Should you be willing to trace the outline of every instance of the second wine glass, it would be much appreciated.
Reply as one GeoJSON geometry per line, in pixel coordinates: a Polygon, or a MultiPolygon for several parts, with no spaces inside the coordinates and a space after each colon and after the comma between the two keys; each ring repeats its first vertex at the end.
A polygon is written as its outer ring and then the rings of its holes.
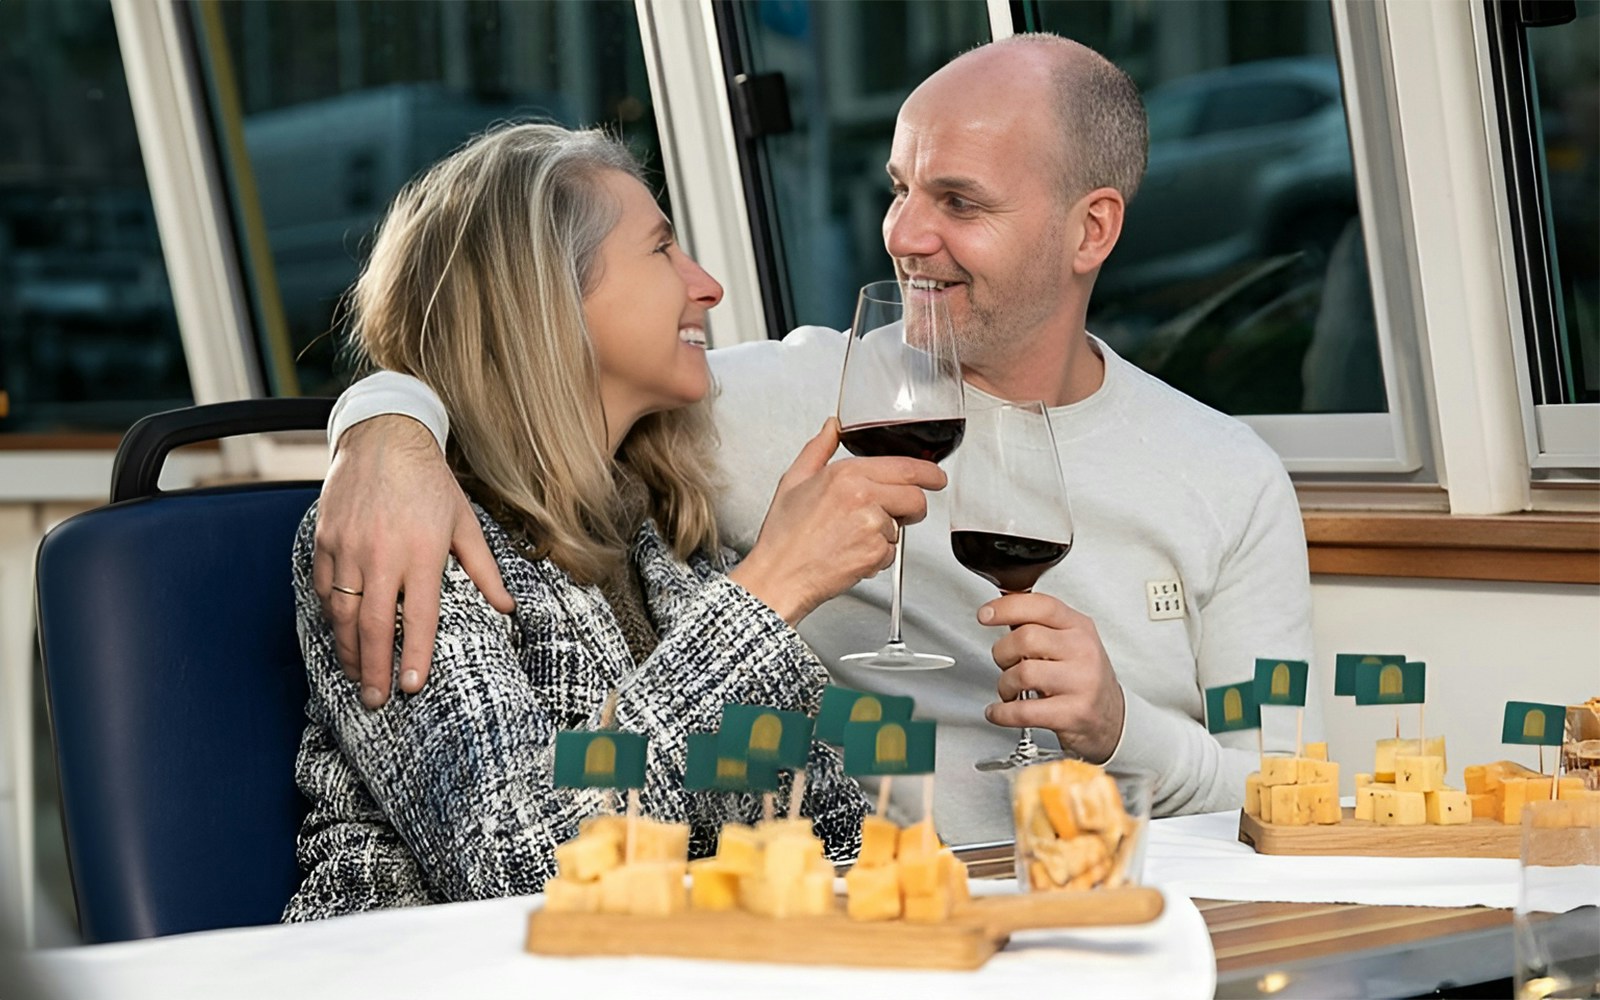
{"type": "MultiPolygon", "coordinates": [[[[952,484],[951,543],[956,560],[1006,594],[1030,592],[1042,574],[1065,558],[1073,543],[1074,531],[1059,457],[1045,406],[1038,402],[998,404],[971,411],[968,416],[967,441],[952,484]]],[[[977,762],[978,771],[1003,770],[1064,756],[1056,751],[1042,749],[1033,742],[1031,730],[1025,727],[1014,750],[1005,757],[977,762]]],[[[1020,697],[1035,698],[1035,692],[1024,691],[1020,697]]]]}
{"type": "MultiPolygon", "coordinates": [[[[857,457],[902,456],[937,462],[951,454],[962,441],[965,426],[964,389],[944,290],[883,280],[862,287],[845,359],[838,408],[841,444],[857,457]]],[[[952,657],[911,650],[901,637],[902,586],[904,567],[904,527],[898,529],[892,580],[889,638],[875,652],[846,655],[840,659],[879,669],[922,670],[953,666],[952,657]]]]}

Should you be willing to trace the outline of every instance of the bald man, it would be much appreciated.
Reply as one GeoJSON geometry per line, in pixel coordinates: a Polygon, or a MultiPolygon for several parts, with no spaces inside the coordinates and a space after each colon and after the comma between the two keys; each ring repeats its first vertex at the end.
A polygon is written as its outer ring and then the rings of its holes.
{"type": "MultiPolygon", "coordinates": [[[[839,657],[881,645],[889,600],[887,573],[828,603],[802,622],[801,632],[842,685],[916,698],[918,716],[939,721],[936,821],[947,842],[1003,841],[1012,837],[1007,781],[972,765],[1007,753],[1023,725],[1052,735],[1065,751],[1120,773],[1150,775],[1156,815],[1237,808],[1256,755],[1253,734],[1209,735],[1203,723],[1203,688],[1250,678],[1256,657],[1311,660],[1310,597],[1305,545],[1295,493],[1276,455],[1244,425],[1186,397],[1126,362],[1084,328],[1090,295],[1144,172],[1148,137],[1142,103],[1128,76],[1089,48],[1052,35],[1024,35],[976,48],[941,68],[911,94],[898,115],[887,175],[894,196],[882,232],[899,278],[932,286],[950,306],[971,406],[995,400],[1044,400],[1058,441],[1076,528],[1073,551],[1028,594],[1003,595],[956,563],[949,547],[944,494],[931,494],[927,521],[907,534],[905,637],[912,647],[952,654],[955,668],[902,674],[851,666],[839,657]],[[1182,596],[1158,609],[1151,590],[1182,596]]],[[[511,608],[473,517],[442,459],[444,415],[426,388],[404,376],[383,372],[346,392],[329,431],[338,448],[322,497],[318,558],[331,564],[319,577],[365,593],[360,601],[326,602],[370,706],[423,687],[435,612],[426,600],[452,550],[497,608],[511,608]],[[411,593],[404,605],[404,651],[396,665],[392,653],[394,595],[411,593]]],[[[846,336],[811,326],[784,338],[710,352],[721,391],[715,405],[726,493],[718,510],[726,544],[747,551],[787,462],[833,411],[846,336]]],[[[1307,740],[1320,733],[1320,684],[1311,684],[1307,740]]],[[[922,809],[914,787],[891,808],[907,815],[922,809]]]]}

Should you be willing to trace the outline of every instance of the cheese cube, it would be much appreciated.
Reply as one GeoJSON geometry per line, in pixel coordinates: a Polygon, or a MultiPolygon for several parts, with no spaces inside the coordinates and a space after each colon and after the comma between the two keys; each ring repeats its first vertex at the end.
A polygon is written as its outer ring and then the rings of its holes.
{"type": "Polygon", "coordinates": [[[1354,815],[1354,819],[1375,822],[1375,797],[1379,790],[1379,786],[1369,784],[1358,786],[1356,790],[1356,801],[1354,815]]]}
{"type": "Polygon", "coordinates": [[[1567,775],[1560,778],[1557,787],[1557,800],[1576,799],[1584,798],[1583,793],[1589,791],[1585,779],[1579,775],[1567,775]]]}
{"type": "Polygon", "coordinates": [[[1467,765],[1463,771],[1463,778],[1466,792],[1470,795],[1486,794],[1491,792],[1488,783],[1488,778],[1485,765],[1467,765]]]}
{"type": "Polygon", "coordinates": [[[1294,784],[1298,779],[1299,757],[1269,757],[1262,759],[1261,779],[1262,785],[1270,787],[1294,784]]]}
{"type": "Polygon", "coordinates": [[[544,909],[551,912],[597,912],[600,904],[600,889],[598,881],[578,881],[557,877],[546,881],[543,888],[545,898],[544,909]]]}
{"type": "Polygon", "coordinates": [[[728,869],[743,874],[753,873],[760,867],[763,849],[760,837],[754,828],[740,824],[727,824],[720,832],[716,856],[728,869]]]}
{"type": "Polygon", "coordinates": [[[909,923],[935,923],[947,920],[951,914],[951,900],[947,889],[940,885],[931,893],[915,895],[907,895],[904,900],[904,919],[909,923]]]}
{"type": "Polygon", "coordinates": [[[1374,778],[1378,781],[1395,781],[1396,766],[1395,761],[1397,756],[1403,754],[1413,756],[1437,756],[1447,764],[1444,736],[1422,739],[1388,739],[1377,741],[1375,757],[1374,778]]]}
{"type": "Polygon", "coordinates": [[[1329,760],[1326,742],[1315,742],[1306,744],[1303,749],[1303,756],[1306,758],[1326,762],[1329,760]]]}
{"type": "Polygon", "coordinates": [[[1263,785],[1260,790],[1259,796],[1260,820],[1264,823],[1274,822],[1272,808],[1272,789],[1263,785]]]}
{"type": "Polygon", "coordinates": [[[953,851],[947,848],[940,852],[945,862],[945,886],[953,907],[958,907],[970,902],[971,898],[968,882],[968,870],[966,865],[956,857],[953,851]]]}
{"type": "Polygon", "coordinates": [[[1499,820],[1503,823],[1513,825],[1520,823],[1523,809],[1526,803],[1549,799],[1551,788],[1551,777],[1504,776],[1501,781],[1500,808],[1499,820]]]}
{"type": "Polygon", "coordinates": [[[1472,819],[1496,819],[1498,812],[1498,795],[1488,792],[1474,793],[1468,792],[1472,819]]]}
{"type": "Polygon", "coordinates": [[[1343,819],[1337,792],[1337,784],[1332,782],[1323,782],[1302,787],[1306,790],[1305,794],[1309,797],[1309,806],[1310,818],[1313,823],[1321,825],[1337,824],[1343,819]]]}
{"type": "Polygon", "coordinates": [[[1499,761],[1487,764],[1470,766],[1464,770],[1466,789],[1469,793],[1498,793],[1503,779],[1509,777],[1538,776],[1536,772],[1512,761],[1499,761]]]}
{"type": "Polygon", "coordinates": [[[874,815],[869,815],[864,818],[862,826],[862,841],[857,863],[869,866],[884,864],[894,860],[899,832],[898,826],[888,819],[874,815]]]}
{"type": "Polygon", "coordinates": [[[599,880],[599,909],[601,913],[626,914],[630,912],[631,899],[630,892],[630,867],[620,866],[602,873],[599,880]]]}
{"type": "Polygon", "coordinates": [[[1259,817],[1261,813],[1261,785],[1259,772],[1252,772],[1247,778],[1246,783],[1244,809],[1245,814],[1255,817],[1259,817]]]}
{"type": "Polygon", "coordinates": [[[627,913],[638,916],[667,916],[681,912],[687,907],[684,886],[685,863],[678,861],[654,861],[634,864],[618,870],[626,872],[627,891],[629,895],[627,913]]]}
{"type": "Polygon", "coordinates": [[[759,870],[763,877],[776,884],[795,883],[810,866],[810,861],[823,858],[823,843],[813,836],[782,836],[771,841],[766,845],[759,870]]]}
{"type": "Polygon", "coordinates": [[[1330,782],[1337,784],[1338,780],[1338,764],[1307,758],[1299,758],[1297,770],[1297,784],[1306,785],[1330,782]]]}
{"type": "Polygon", "coordinates": [[[825,873],[811,869],[791,881],[781,882],[772,880],[759,875],[742,877],[739,886],[739,898],[743,908],[758,915],[782,919],[803,916],[815,916],[828,912],[833,906],[833,877],[830,865],[825,873]]]}
{"type": "Polygon", "coordinates": [[[1297,793],[1297,785],[1277,785],[1270,789],[1272,823],[1283,825],[1309,825],[1310,819],[1309,809],[1303,808],[1301,799],[1297,793]]]}
{"type": "Polygon", "coordinates": [[[835,907],[836,895],[834,890],[835,882],[835,873],[831,864],[825,862],[819,867],[815,867],[801,878],[799,885],[798,906],[800,915],[819,916],[832,912],[835,907]]]}
{"type": "Polygon", "coordinates": [[[1070,806],[1067,800],[1066,788],[1058,784],[1044,784],[1038,790],[1038,800],[1055,836],[1066,839],[1076,836],[1080,831],[1073,818],[1070,806]]]}
{"type": "Polygon", "coordinates": [[[688,869],[691,878],[690,897],[690,907],[697,910],[723,911],[735,909],[738,905],[740,872],[721,859],[712,857],[689,862],[688,869]]]}
{"type": "Polygon", "coordinates": [[[944,855],[942,851],[937,853],[918,855],[902,860],[899,865],[901,889],[905,896],[930,894],[939,889],[944,880],[944,855]]]}
{"type": "Polygon", "coordinates": [[[1359,788],[1372,783],[1374,779],[1372,774],[1364,773],[1358,773],[1353,776],[1354,787],[1359,788]]]}
{"type": "Polygon", "coordinates": [[[1374,805],[1375,820],[1380,825],[1409,826],[1426,824],[1426,804],[1423,792],[1397,789],[1375,792],[1374,805]]]}
{"type": "Polygon", "coordinates": [[[926,819],[902,829],[898,838],[897,857],[903,859],[919,855],[936,853],[942,846],[936,833],[931,819],[926,819]]]}
{"type": "MultiPolygon", "coordinates": [[[[688,824],[668,823],[640,818],[632,823],[632,852],[630,860],[634,863],[685,862],[687,858],[689,835],[688,824]]],[[[626,851],[626,830],[623,847],[626,851]]]]}
{"type": "Polygon", "coordinates": [[[560,876],[564,879],[575,882],[593,882],[599,880],[604,873],[617,867],[621,862],[621,851],[619,843],[607,836],[581,832],[579,836],[556,847],[554,854],[560,876]]]}
{"type": "Polygon", "coordinates": [[[1472,816],[1471,801],[1466,792],[1455,790],[1439,790],[1425,792],[1425,806],[1427,823],[1437,825],[1456,825],[1470,823],[1472,816]]]}
{"type": "Polygon", "coordinates": [[[1396,788],[1402,791],[1427,792],[1439,790],[1443,787],[1444,769],[1444,759],[1434,756],[1397,755],[1396,760],[1396,788]]]}
{"type": "Polygon", "coordinates": [[[879,866],[855,866],[845,876],[847,895],[847,916],[857,920],[890,920],[899,918],[903,914],[897,862],[879,866]]]}

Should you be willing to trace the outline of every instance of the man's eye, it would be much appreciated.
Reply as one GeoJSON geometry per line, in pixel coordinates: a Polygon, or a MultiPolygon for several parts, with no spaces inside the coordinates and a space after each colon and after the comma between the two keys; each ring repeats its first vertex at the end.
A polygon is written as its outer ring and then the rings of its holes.
{"type": "Polygon", "coordinates": [[[893,185],[891,188],[891,193],[894,198],[897,199],[903,198],[907,193],[907,188],[902,185],[893,185]]]}
{"type": "Polygon", "coordinates": [[[954,211],[961,212],[969,211],[976,207],[972,202],[958,196],[951,195],[947,197],[946,202],[947,206],[954,211]]]}

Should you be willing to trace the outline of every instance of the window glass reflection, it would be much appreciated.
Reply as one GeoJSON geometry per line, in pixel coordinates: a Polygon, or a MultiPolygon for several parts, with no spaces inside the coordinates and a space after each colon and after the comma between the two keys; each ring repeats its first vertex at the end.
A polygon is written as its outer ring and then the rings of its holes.
{"type": "Polygon", "coordinates": [[[1555,266],[1560,306],[1558,325],[1560,365],[1565,399],[1579,403],[1600,403],[1600,2],[1586,0],[1578,5],[1579,18],[1566,24],[1529,29],[1527,33],[1529,56],[1536,86],[1537,122],[1549,204],[1550,231],[1547,236],[1555,266]]]}
{"type": "Polygon", "coordinates": [[[1152,140],[1147,177],[1129,209],[1122,238],[1102,272],[1091,303],[1089,327],[1126,357],[1194,397],[1229,413],[1384,412],[1387,404],[1355,192],[1354,174],[1328,5],[1312,3],[1270,4],[1228,0],[1171,0],[1154,4],[1124,4],[1101,0],[1040,0],[1041,27],[1091,45],[1127,71],[1145,94],[1152,140]]]}
{"type": "Polygon", "coordinates": [[[621,134],[661,182],[660,147],[632,0],[461,2],[360,3],[350,0],[252,1],[218,4],[208,1],[190,7],[210,87],[216,133],[224,157],[269,388],[276,394],[333,394],[347,375],[336,356],[337,300],[357,275],[373,229],[391,198],[407,180],[486,127],[510,119],[554,120],[570,127],[604,125],[621,134]]]}
{"type": "Polygon", "coordinates": [[[145,414],[193,402],[109,3],[102,0],[15,0],[0,4],[0,200],[0,434],[118,433],[145,414]]]}
{"type": "Polygon", "coordinates": [[[782,73],[787,89],[794,130],[762,140],[769,177],[767,199],[780,246],[762,249],[782,253],[792,324],[819,324],[842,329],[850,324],[857,289],[867,282],[891,276],[892,265],[883,247],[881,224],[891,197],[884,169],[889,156],[895,118],[902,100],[927,76],[961,51],[989,40],[988,13],[982,0],[866,0],[857,3],[840,0],[758,0],[737,5],[753,73],[782,73]]]}

